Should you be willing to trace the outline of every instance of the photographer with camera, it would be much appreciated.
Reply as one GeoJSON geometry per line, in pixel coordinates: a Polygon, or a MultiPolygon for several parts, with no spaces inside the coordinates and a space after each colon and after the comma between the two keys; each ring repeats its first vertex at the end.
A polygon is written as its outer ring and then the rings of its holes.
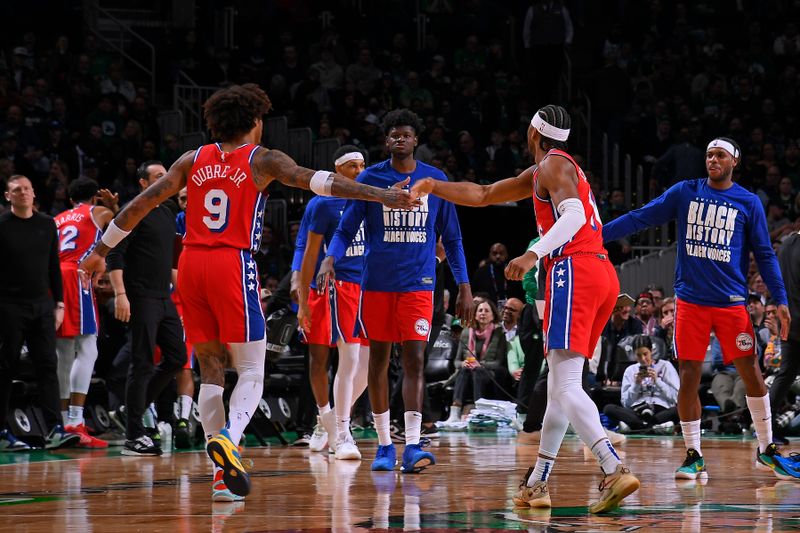
{"type": "Polygon", "coordinates": [[[673,366],[666,360],[653,361],[653,343],[648,335],[637,335],[632,344],[638,363],[630,366],[624,372],[621,389],[621,406],[609,404],[604,407],[604,414],[620,422],[620,433],[650,430],[662,434],[672,434],[677,416],[677,395],[679,387],[679,377],[673,366]]]}

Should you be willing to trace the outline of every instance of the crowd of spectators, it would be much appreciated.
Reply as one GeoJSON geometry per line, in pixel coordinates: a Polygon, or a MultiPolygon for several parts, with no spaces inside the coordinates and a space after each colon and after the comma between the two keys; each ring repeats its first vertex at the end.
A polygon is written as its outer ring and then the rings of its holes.
{"type": "MultiPolygon", "coordinates": [[[[204,86],[256,81],[270,94],[276,114],[286,115],[291,127],[310,127],[316,140],[333,138],[365,148],[372,163],[388,157],[380,124],[383,114],[397,107],[409,107],[425,121],[415,157],[442,169],[450,180],[488,183],[515,174],[532,164],[525,133],[533,111],[556,98],[565,49],[572,60],[572,100],[562,103],[575,113],[586,110],[579,91],[590,97],[594,154],[602,132],[645,167],[653,195],[681,179],[704,175],[705,144],[716,134],[731,137],[742,146],[743,160],[735,170],[735,181],[759,194],[767,213],[770,233],[777,250],[782,239],[800,228],[800,126],[797,122],[800,44],[794,4],[780,1],[728,3],[717,0],[683,3],[621,1],[612,4],[575,1],[492,2],[473,0],[466,6],[447,0],[421,4],[432,25],[424,39],[419,39],[410,14],[393,3],[379,31],[346,1],[332,7],[340,15],[333,25],[309,32],[299,21],[305,2],[270,13],[270,19],[238,20],[237,47],[228,51],[212,42],[212,33],[190,29],[161,36],[163,71],[171,82],[180,70],[204,86]],[[507,21],[517,20],[516,34],[508,36],[507,21]]],[[[160,133],[157,118],[170,94],[150,94],[148,80],[136,79],[128,65],[87,30],[45,34],[24,30],[10,33],[0,54],[0,181],[19,173],[32,179],[39,211],[53,215],[69,208],[67,184],[83,175],[118,193],[122,204],[137,193],[136,167],[144,160],[160,159],[167,167],[180,156],[180,139],[160,133]]],[[[623,377],[613,362],[624,339],[640,333],[664,342],[657,360],[674,360],[670,342],[675,303],[665,291],[649,286],[631,305],[619,305],[610,319],[593,376],[598,387],[618,387],[623,377]]],[[[474,291],[497,306],[492,323],[498,323],[512,300],[525,300],[524,290],[506,281],[501,272],[510,251],[499,243],[473,275],[474,291]]],[[[751,315],[760,334],[759,350],[768,373],[779,345],[769,314],[769,294],[754,267],[751,273],[751,315]]],[[[265,288],[274,290],[288,271],[293,242],[265,227],[261,251],[256,255],[265,288]]],[[[603,219],[610,220],[636,206],[626,205],[625,188],[603,190],[599,176],[600,157],[586,161],[587,145],[573,147],[591,182],[603,219]]],[[[729,369],[715,367],[714,397],[726,413],[740,404],[735,383],[722,382],[729,369]]],[[[519,356],[508,359],[506,352],[498,369],[507,368],[512,389],[521,368],[519,356]]],[[[466,335],[466,346],[482,346],[484,329],[466,335]]],[[[513,347],[513,337],[496,343],[513,347]]]]}

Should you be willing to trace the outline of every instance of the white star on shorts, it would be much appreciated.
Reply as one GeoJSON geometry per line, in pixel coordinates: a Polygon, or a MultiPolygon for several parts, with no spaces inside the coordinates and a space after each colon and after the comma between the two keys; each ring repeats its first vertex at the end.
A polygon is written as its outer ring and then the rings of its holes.
{"type": "Polygon", "coordinates": [[[563,280],[558,280],[556,283],[558,288],[563,288],[565,283],[565,281],[563,280]]]}
{"type": "Polygon", "coordinates": [[[566,271],[562,268],[559,268],[556,272],[558,276],[563,276],[565,272],[566,271]]]}
{"type": "Polygon", "coordinates": [[[251,282],[251,283],[248,284],[248,288],[250,291],[254,291],[256,286],[255,284],[251,282]]]}

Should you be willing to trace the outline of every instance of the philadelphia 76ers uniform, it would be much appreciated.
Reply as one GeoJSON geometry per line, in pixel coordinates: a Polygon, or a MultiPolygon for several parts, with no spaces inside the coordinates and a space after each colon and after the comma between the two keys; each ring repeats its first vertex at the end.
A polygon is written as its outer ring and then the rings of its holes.
{"type": "MultiPolygon", "coordinates": [[[[342,258],[336,262],[336,280],[320,294],[314,276],[311,283],[308,298],[308,303],[311,316],[311,330],[302,332],[307,343],[334,346],[340,337],[345,343],[368,342],[356,332],[356,321],[361,293],[361,284],[364,250],[365,251],[363,223],[342,258]]],[[[334,197],[323,197],[317,196],[310,201],[303,216],[303,220],[308,219],[307,230],[324,236],[324,246],[326,250],[333,238],[346,204],[346,200],[334,197]]],[[[324,256],[324,252],[317,255],[320,259],[324,256]]]]}
{"type": "MultiPolygon", "coordinates": [[[[422,205],[412,210],[392,209],[375,202],[352,200],[347,202],[341,221],[328,248],[327,255],[334,257],[336,273],[349,247],[363,227],[365,248],[361,298],[357,326],[370,340],[390,342],[413,340],[428,341],[433,311],[433,293],[436,267],[435,250],[437,235],[441,235],[448,261],[457,283],[468,283],[468,279],[459,223],[453,204],[433,195],[421,197],[422,205]]],[[[357,181],[378,187],[388,188],[409,177],[411,187],[419,179],[427,177],[447,181],[445,175],[437,168],[417,161],[415,170],[409,174],[402,174],[396,171],[388,160],[367,168],[358,176],[357,181]]]]}
{"type": "Polygon", "coordinates": [[[70,338],[79,335],[98,335],[98,316],[92,287],[83,288],[78,273],[78,264],[87,255],[103,232],[96,224],[92,216],[93,205],[89,204],[80,204],[74,208],[63,212],[54,218],[59,234],[59,256],[64,292],[65,313],[63,323],[56,333],[59,338],[70,338]]]}
{"type": "Polygon", "coordinates": [[[755,354],[755,344],[753,327],[746,308],[749,253],[753,252],[761,274],[777,304],[787,304],[787,296],[777,259],[772,248],[763,207],[757,196],[735,183],[726,190],[712,189],[705,178],[682,181],[673,186],[660,196],[641,208],[630,212],[606,225],[603,231],[606,241],[614,240],[647,227],[677,220],[677,248],[676,278],[675,353],[679,359],[704,360],[712,328],[719,340],[726,364],[737,358],[755,354]]]}
{"type": "MultiPolygon", "coordinates": [[[[586,216],[586,222],[570,240],[543,259],[546,274],[545,307],[543,323],[545,335],[545,352],[558,349],[569,350],[590,357],[611,314],[619,294],[619,280],[604,248],[601,220],[588,182],[582,170],[568,153],[554,149],[548,152],[545,157],[563,157],[572,163],[578,176],[577,190],[586,216]]],[[[539,196],[536,189],[539,172],[537,167],[533,177],[533,200],[539,235],[544,236],[553,227],[559,215],[550,199],[539,196]]]]}
{"type": "Polygon", "coordinates": [[[260,303],[260,287],[256,265],[251,253],[259,248],[267,197],[254,186],[250,164],[256,151],[263,148],[257,145],[245,144],[229,153],[223,152],[219,144],[208,144],[197,149],[192,167],[187,179],[186,233],[178,266],[178,284],[183,310],[184,326],[187,341],[193,343],[218,340],[224,343],[238,343],[256,341],[265,338],[265,322],[260,303]]]}

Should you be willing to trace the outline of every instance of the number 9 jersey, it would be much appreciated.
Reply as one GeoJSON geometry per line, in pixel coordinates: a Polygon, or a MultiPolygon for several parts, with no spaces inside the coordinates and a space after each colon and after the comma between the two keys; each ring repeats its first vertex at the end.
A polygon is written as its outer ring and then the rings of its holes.
{"type": "Polygon", "coordinates": [[[260,145],[244,144],[231,152],[225,153],[219,144],[208,144],[197,149],[192,167],[187,179],[186,231],[178,266],[178,289],[183,307],[184,328],[187,342],[196,343],[218,340],[224,343],[237,343],[259,341],[265,337],[265,322],[260,303],[260,286],[256,265],[251,253],[259,249],[267,196],[257,189],[252,178],[251,162],[260,145]]]}
{"type": "Polygon", "coordinates": [[[219,144],[208,144],[197,149],[191,171],[187,178],[186,232],[183,243],[185,247],[227,247],[254,252],[258,250],[263,229],[262,221],[267,198],[266,194],[258,191],[252,179],[250,164],[257,150],[262,147],[246,143],[230,153],[223,152],[219,144]]]}

